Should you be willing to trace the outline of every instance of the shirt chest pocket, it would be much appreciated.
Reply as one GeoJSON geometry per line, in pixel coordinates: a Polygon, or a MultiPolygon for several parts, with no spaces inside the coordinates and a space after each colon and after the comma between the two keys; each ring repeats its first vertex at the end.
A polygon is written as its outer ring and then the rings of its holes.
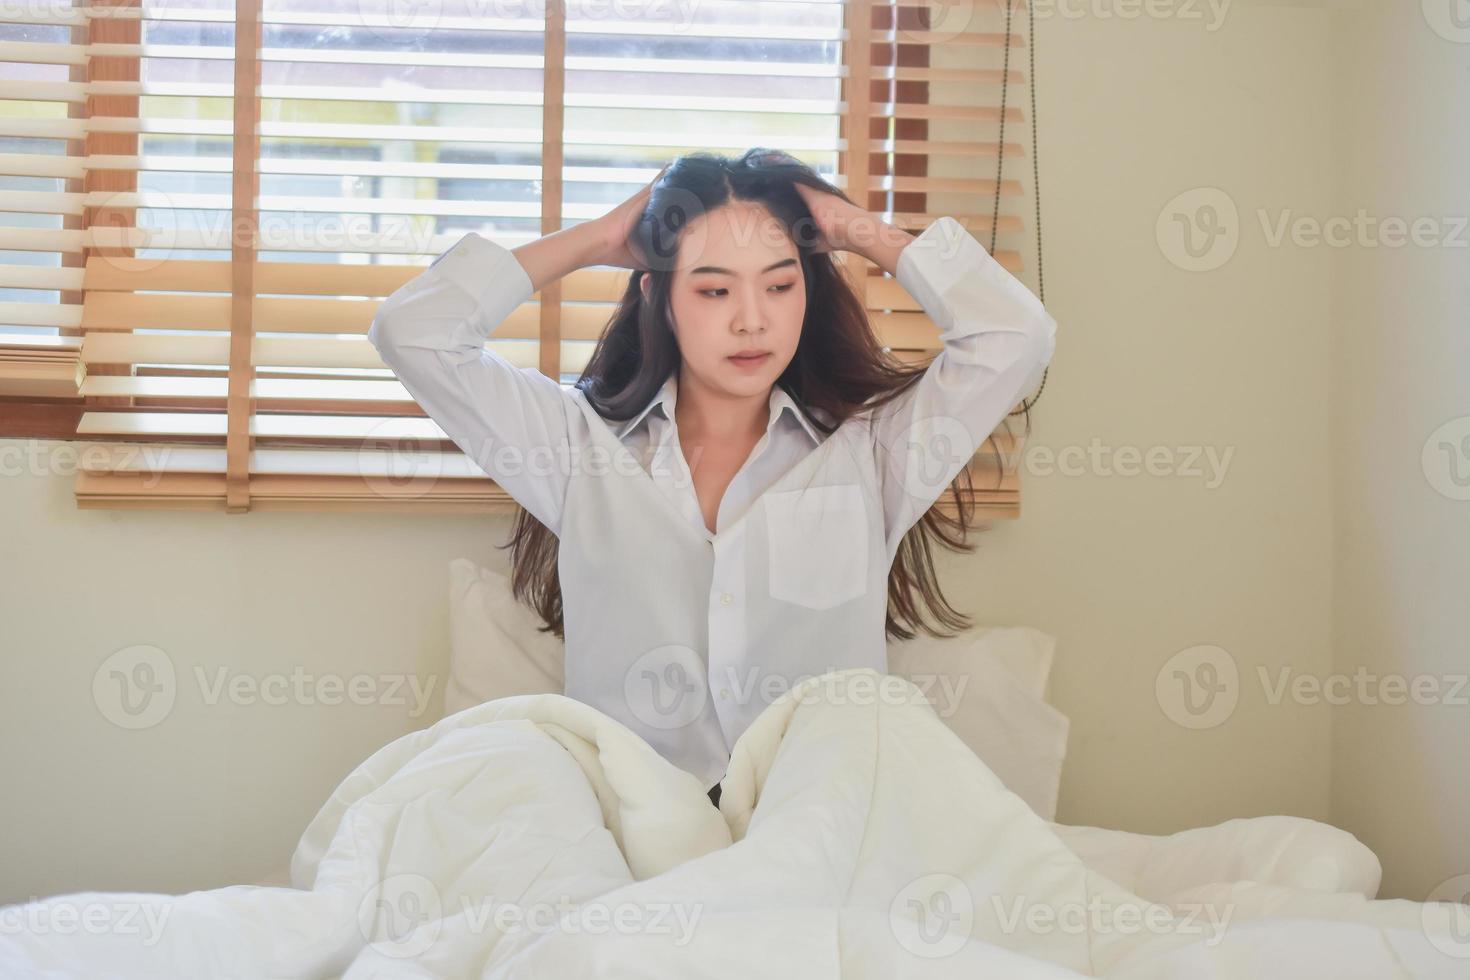
{"type": "Polygon", "coordinates": [[[764,494],[768,547],[768,580],[770,594],[777,599],[815,609],[828,609],[864,594],[868,576],[868,520],[864,497],[859,484],[840,484],[764,494]]]}

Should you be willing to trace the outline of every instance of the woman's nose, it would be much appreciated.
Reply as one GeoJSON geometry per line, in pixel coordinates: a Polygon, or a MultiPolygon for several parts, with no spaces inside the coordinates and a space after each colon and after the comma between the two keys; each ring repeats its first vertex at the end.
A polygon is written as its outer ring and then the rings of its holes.
{"type": "Polygon", "coordinates": [[[737,325],[742,332],[754,333],[762,331],[765,326],[765,311],[758,299],[747,299],[743,304],[738,316],[737,325]]]}

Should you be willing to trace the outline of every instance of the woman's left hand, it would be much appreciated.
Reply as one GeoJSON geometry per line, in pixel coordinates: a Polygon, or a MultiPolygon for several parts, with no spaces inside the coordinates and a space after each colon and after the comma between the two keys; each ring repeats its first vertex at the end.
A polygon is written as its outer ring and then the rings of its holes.
{"type": "Polygon", "coordinates": [[[913,239],[912,235],[835,194],[796,182],[794,186],[812,214],[818,235],[815,250],[819,252],[842,250],[853,251],[886,268],[896,263],[896,253],[913,239]]]}
{"type": "Polygon", "coordinates": [[[802,197],[814,219],[817,235],[817,242],[814,248],[818,253],[840,250],[854,250],[854,241],[862,236],[859,228],[865,221],[869,223],[877,221],[876,217],[831,192],[810,187],[797,181],[792,184],[802,197]]]}

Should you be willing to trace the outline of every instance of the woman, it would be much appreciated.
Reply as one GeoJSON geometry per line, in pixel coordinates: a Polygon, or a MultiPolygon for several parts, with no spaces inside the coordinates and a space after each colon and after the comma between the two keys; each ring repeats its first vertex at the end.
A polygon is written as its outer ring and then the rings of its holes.
{"type": "Polygon", "coordinates": [[[944,599],[935,583],[929,539],[965,551],[966,508],[956,521],[930,508],[1024,393],[1038,382],[1054,351],[1056,324],[1039,301],[951,217],[940,218],[916,237],[864,210],[806,166],[779,152],[754,147],[735,160],[703,152],[680,156],[639,192],[602,217],[509,250],[471,232],[383,302],[367,336],[410,393],[455,443],[523,507],[511,542],[515,589],[566,642],[566,692],[636,730],[667,759],[701,779],[714,802],[735,740],[768,703],[804,677],[865,665],[886,673],[886,640],[933,629],[923,611],[951,629],[969,624],[944,599]],[[518,368],[483,346],[496,327],[538,291],[576,269],[601,264],[634,271],[576,386],[569,390],[532,368],[518,368]],[[854,251],[894,276],[941,329],[942,352],[926,367],[906,366],[887,356],[870,327],[866,309],[831,254],[854,251]]]}

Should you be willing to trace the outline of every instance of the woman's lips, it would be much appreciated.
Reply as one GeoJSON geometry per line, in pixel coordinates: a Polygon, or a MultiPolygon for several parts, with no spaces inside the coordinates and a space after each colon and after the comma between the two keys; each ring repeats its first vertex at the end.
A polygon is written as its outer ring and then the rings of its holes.
{"type": "Polygon", "coordinates": [[[753,356],[731,356],[727,358],[734,364],[741,367],[754,367],[764,364],[770,356],[770,352],[766,352],[761,354],[753,356]]]}

